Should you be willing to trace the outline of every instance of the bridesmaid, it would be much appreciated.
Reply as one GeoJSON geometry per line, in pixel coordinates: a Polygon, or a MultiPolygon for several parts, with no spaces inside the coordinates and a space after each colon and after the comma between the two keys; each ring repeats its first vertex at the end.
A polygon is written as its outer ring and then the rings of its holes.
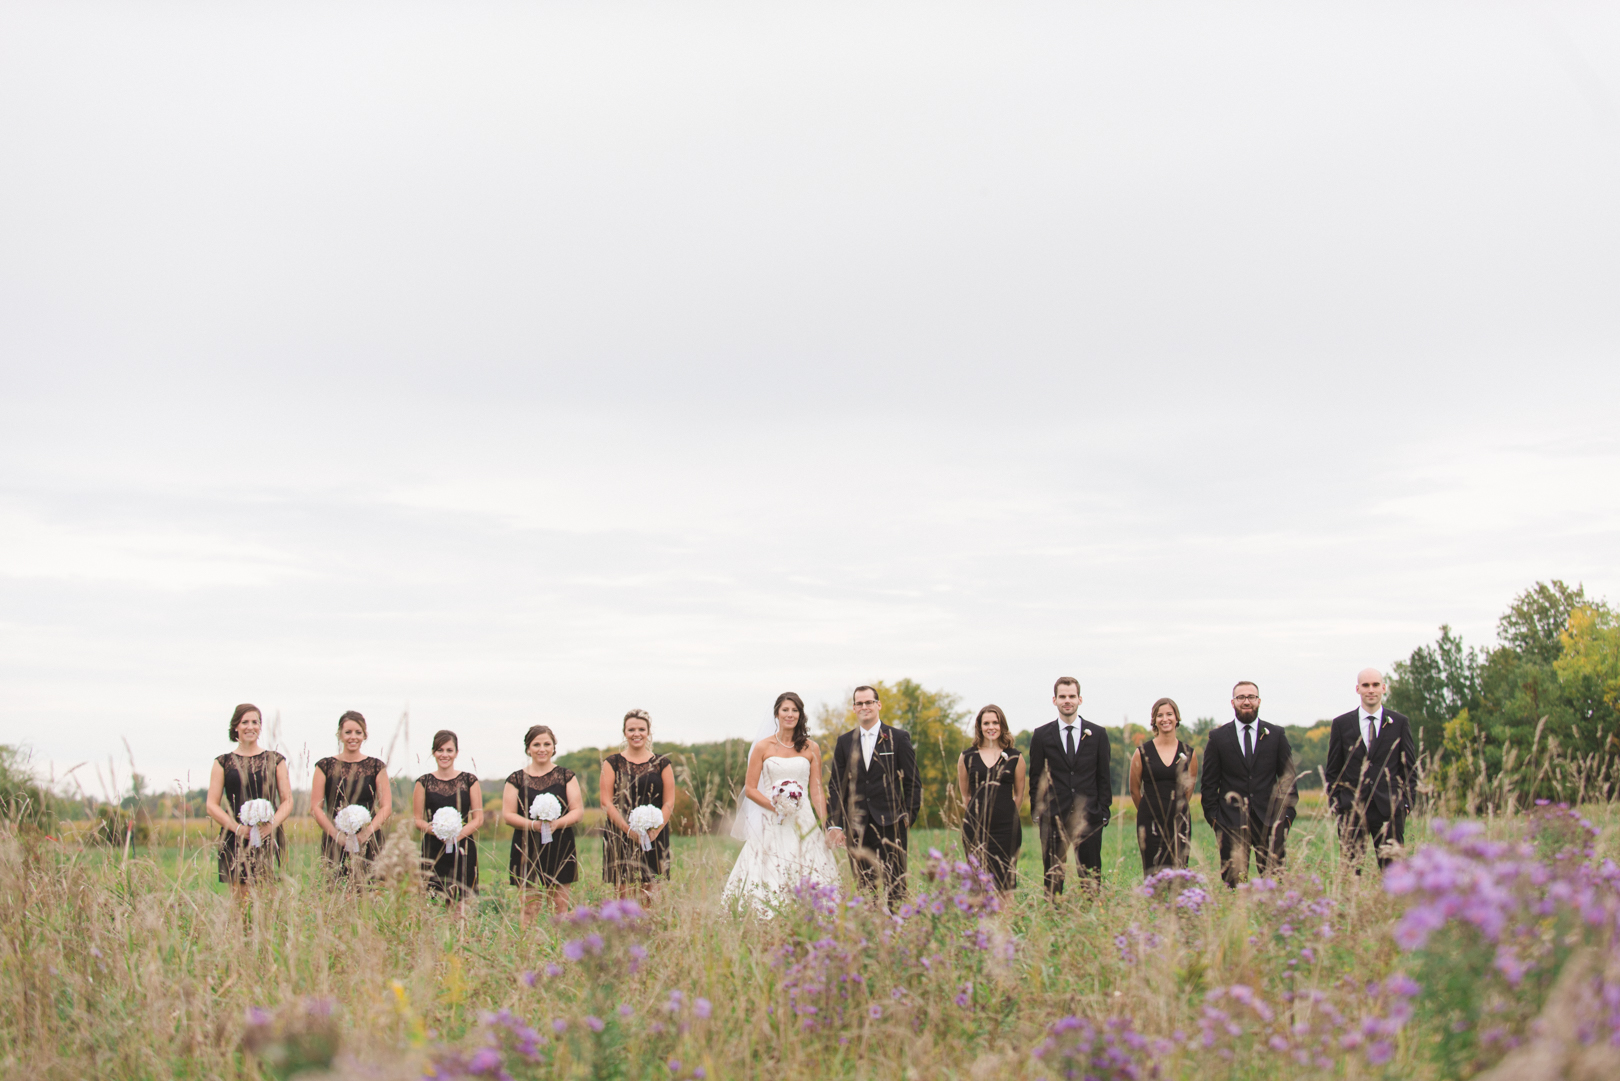
{"type": "Polygon", "coordinates": [[[219,881],[229,883],[238,901],[247,899],[249,886],[270,881],[287,845],[282,826],[293,810],[288,766],[283,755],[258,745],[262,729],[262,712],[252,704],[241,704],[235,708],[228,727],[229,738],[237,743],[235,750],[218,756],[211,767],[206,813],[220,825],[219,881]],[[258,826],[261,842],[257,848],[251,844],[252,827],[239,821],[242,804],[254,799],[267,799],[276,807],[271,822],[258,826]],[[222,798],[229,801],[229,811],[222,804],[222,798]]]}
{"type": "Polygon", "coordinates": [[[1170,698],[1159,698],[1150,710],[1153,738],[1142,743],[1132,757],[1128,778],[1129,790],[1137,811],[1137,833],[1145,876],[1167,868],[1187,868],[1191,830],[1190,799],[1197,772],[1197,752],[1175,735],[1181,723],[1179,708],[1170,698]]]}
{"type": "Polygon", "coordinates": [[[324,864],[335,877],[342,878],[351,876],[347,837],[339,832],[335,822],[336,813],[351,805],[361,805],[371,812],[371,821],[354,836],[360,849],[357,859],[364,861],[374,860],[386,839],[380,828],[392,814],[392,794],[386,766],[379,759],[362,755],[360,749],[368,734],[365,718],[358,711],[348,711],[340,716],[337,735],[344,750],[338,755],[326,757],[316,763],[310,793],[311,813],[323,831],[321,854],[324,864]]]}
{"type": "Polygon", "coordinates": [[[457,771],[454,765],[460,746],[455,732],[440,729],[433,737],[432,750],[437,767],[432,773],[418,777],[413,790],[413,816],[416,827],[424,832],[421,848],[422,859],[432,864],[428,885],[429,892],[458,905],[458,912],[464,916],[466,899],[478,891],[478,865],[475,833],[482,824],[484,815],[478,778],[470,773],[457,771]],[[454,807],[462,816],[463,826],[455,841],[456,853],[448,853],[446,844],[432,832],[432,816],[443,807],[454,807]]]}
{"type": "Polygon", "coordinates": [[[530,763],[507,777],[502,794],[502,819],[514,829],[509,865],[509,882],[520,890],[522,898],[520,925],[526,927],[535,922],[545,893],[549,892],[557,915],[567,914],[570,906],[570,886],[578,879],[578,861],[573,826],[583,818],[583,798],[578,778],[571,770],[554,764],[556,741],[551,728],[536,724],[525,733],[525,748],[530,763]],[[555,797],[563,813],[550,823],[550,842],[545,841],[540,821],[529,817],[535,798],[546,792],[555,797]]]}
{"type": "Polygon", "coordinates": [[[1002,708],[993,704],[982,707],[975,720],[972,746],[963,752],[958,764],[957,783],[964,800],[963,840],[965,851],[993,876],[997,888],[1004,896],[1016,887],[1016,862],[1022,839],[1021,807],[1027,790],[1027,764],[1014,744],[1002,708]]]}
{"type": "Polygon", "coordinates": [[[650,741],[650,717],[645,710],[633,709],[626,713],[622,726],[626,749],[608,756],[602,763],[599,792],[601,805],[611,823],[603,835],[603,881],[617,885],[620,898],[627,898],[638,887],[644,904],[650,904],[652,885],[656,879],[670,877],[670,844],[667,827],[672,817],[676,792],[672,765],[668,757],[654,754],[650,741]],[[659,808],[663,817],[661,825],[649,831],[652,849],[644,851],[639,837],[631,832],[627,819],[633,808],[649,805],[659,808]]]}

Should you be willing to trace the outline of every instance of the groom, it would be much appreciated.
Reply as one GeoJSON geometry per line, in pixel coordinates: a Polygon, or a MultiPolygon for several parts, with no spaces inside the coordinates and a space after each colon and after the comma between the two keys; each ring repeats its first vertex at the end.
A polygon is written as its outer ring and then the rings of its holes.
{"type": "Polygon", "coordinates": [[[880,699],[874,687],[864,685],[855,689],[852,702],[859,726],[839,736],[832,759],[829,786],[829,842],[846,848],[860,889],[885,898],[892,912],[904,898],[909,826],[920,812],[921,794],[914,752],[908,732],[880,723],[880,699]]]}
{"type": "Polygon", "coordinates": [[[1081,882],[1093,888],[1101,882],[1102,830],[1109,824],[1113,799],[1108,736],[1104,729],[1077,714],[1082,701],[1079,682],[1066,675],[1055,682],[1053,700],[1060,717],[1034,730],[1030,746],[1028,771],[1032,817],[1041,836],[1045,894],[1054,901],[1062,894],[1069,855],[1073,852],[1081,882]]]}

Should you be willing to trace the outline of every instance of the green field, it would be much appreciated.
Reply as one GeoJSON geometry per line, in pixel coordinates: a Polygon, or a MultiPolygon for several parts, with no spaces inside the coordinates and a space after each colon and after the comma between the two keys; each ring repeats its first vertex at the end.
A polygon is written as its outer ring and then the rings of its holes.
{"type": "MultiPolygon", "coordinates": [[[[513,1078],[586,1077],[750,1077],[777,1071],[853,1078],[1062,1076],[1032,1054],[1062,1017],[1129,1025],[1161,1077],[1450,1077],[1489,1061],[1491,1049],[1437,1051],[1436,1026],[1453,1025],[1470,989],[1438,988],[1391,1040],[1388,1062],[1343,1049],[1324,1067],[1267,1049],[1281,1015],[1309,1028],[1327,1014],[1300,1014],[1306,988],[1349,1017],[1382,1017],[1391,1004],[1355,988],[1403,972],[1432,971],[1433,956],[1401,950],[1391,932],[1403,905],[1383,893],[1377,873],[1358,877],[1339,868],[1329,823],[1312,805],[1295,826],[1284,886],[1324,908],[1323,936],[1278,908],[1280,893],[1231,895],[1214,883],[1197,912],[1140,897],[1141,873],[1129,811],[1121,810],[1105,837],[1105,882],[1096,894],[1072,888],[1057,907],[1042,900],[1034,831],[1026,831],[1018,891],[1007,911],[989,913],[961,881],[929,883],[927,849],[959,850],[955,833],[927,830],[912,835],[913,890],[948,902],[898,923],[866,908],[819,914],[799,904],[769,922],[735,916],[718,899],[738,843],[724,837],[675,837],[673,881],[661,887],[650,918],[630,928],[602,925],[604,953],[569,962],[563,946],[592,930],[546,921],[526,932],[517,925],[517,893],[505,883],[506,839],[481,843],[482,893],[464,921],[405,883],[335,891],[319,874],[307,823],[298,824],[284,879],[239,906],[218,883],[205,825],[159,824],[153,847],[124,852],[7,831],[0,835],[0,923],[5,949],[0,975],[0,1073],[7,1077],[240,1078],[271,1076],[266,1059],[243,1051],[249,1008],[265,1009],[276,1046],[321,1050],[328,1036],[338,1043],[336,1077],[499,1076],[468,1071],[496,1035],[479,1017],[502,1007],[549,1038],[532,1064],[506,1046],[504,1067],[513,1078]],[[1239,1011],[1207,1050],[1197,1043],[1209,1010],[1237,985],[1264,999],[1273,1021],[1239,1011]],[[310,996],[335,1003],[330,1019],[309,1020],[310,996]],[[712,1004],[707,1018],[689,1012],[699,996],[712,1004]],[[630,972],[630,944],[647,954],[630,972]]],[[[1551,987],[1552,971],[1513,990],[1523,1001],[1475,1004],[1524,1031],[1551,987]]],[[[579,904],[601,904],[600,842],[584,839],[579,904]]],[[[1214,838],[1199,824],[1192,866],[1215,883],[1214,838]]],[[[1466,936],[1444,946],[1456,973],[1478,972],[1459,961],[1466,936]]],[[[1523,833],[1522,815],[1491,823],[1493,835],[1523,833]]],[[[1075,1022],[1052,1038],[1073,1042],[1075,1022]]]]}

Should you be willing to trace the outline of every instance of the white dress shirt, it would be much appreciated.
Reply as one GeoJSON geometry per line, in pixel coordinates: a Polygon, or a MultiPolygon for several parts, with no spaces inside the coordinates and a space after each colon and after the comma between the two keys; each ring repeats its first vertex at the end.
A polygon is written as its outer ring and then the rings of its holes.
{"type": "Polygon", "coordinates": [[[1382,707],[1375,711],[1368,711],[1364,706],[1359,708],[1359,726],[1364,745],[1370,749],[1371,743],[1375,737],[1374,725],[1381,726],[1382,707]]]}
{"type": "Polygon", "coordinates": [[[1071,722],[1062,726],[1062,741],[1066,754],[1072,748],[1077,751],[1084,731],[1077,722],[1071,722]]]}
{"type": "Polygon", "coordinates": [[[861,748],[864,764],[870,769],[877,739],[880,732],[881,723],[872,725],[870,729],[862,728],[860,732],[861,748]]]}

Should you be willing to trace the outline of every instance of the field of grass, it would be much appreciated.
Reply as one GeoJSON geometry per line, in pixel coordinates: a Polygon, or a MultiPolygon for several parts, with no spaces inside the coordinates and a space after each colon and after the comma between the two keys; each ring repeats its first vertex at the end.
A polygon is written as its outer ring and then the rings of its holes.
{"type": "MultiPolygon", "coordinates": [[[[1041,897],[1038,847],[1027,832],[1016,895],[1003,910],[962,870],[927,858],[929,848],[957,855],[956,834],[929,830],[912,835],[913,910],[899,918],[809,895],[768,921],[732,914],[718,896],[739,845],[723,837],[675,837],[673,874],[645,919],[592,918],[519,927],[517,893],[506,884],[507,833],[481,843],[482,893],[464,920],[424,897],[408,879],[348,893],[320,877],[311,824],[296,822],[284,879],[239,906],[220,885],[206,824],[158,824],[151,847],[124,852],[0,829],[0,1076],[52,1078],[253,1078],[285,1075],[307,1060],[350,1078],[454,1077],[748,1078],[768,1072],[854,1078],[1133,1077],[1446,1077],[1472,1074],[1520,1043],[1570,957],[1613,950],[1613,929],[1534,912],[1524,921],[1541,937],[1514,947],[1530,969],[1509,981],[1500,963],[1501,942],[1453,919],[1416,947],[1395,935],[1418,893],[1389,896],[1376,872],[1357,876],[1340,867],[1330,824],[1312,804],[1292,832],[1289,865],[1276,889],[1219,887],[1213,836],[1200,823],[1191,868],[1207,882],[1163,883],[1145,898],[1130,813],[1121,809],[1106,836],[1104,884],[1094,893],[1074,888],[1055,907],[1041,897]]],[[[597,840],[582,838],[583,876],[574,901],[596,907],[606,901],[597,840]]],[[[1490,867],[1504,860],[1417,828],[1409,846],[1490,867]]],[[[1613,853],[1609,807],[1587,809],[1602,834],[1582,867],[1613,853]]],[[[1489,837],[1528,837],[1524,815],[1488,823],[1489,837]]]]}

